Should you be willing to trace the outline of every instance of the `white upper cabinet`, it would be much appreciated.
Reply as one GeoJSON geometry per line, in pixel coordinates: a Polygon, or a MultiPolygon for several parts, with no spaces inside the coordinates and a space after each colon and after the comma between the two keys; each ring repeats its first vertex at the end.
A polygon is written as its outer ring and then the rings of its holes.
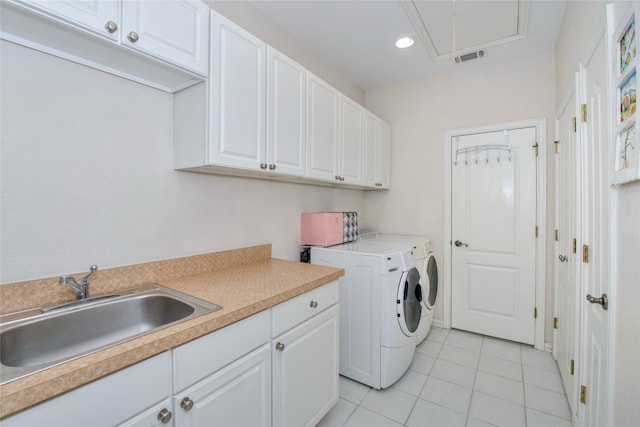
{"type": "Polygon", "coordinates": [[[211,57],[210,80],[210,105],[211,109],[210,132],[211,144],[208,163],[251,170],[266,169],[265,148],[265,118],[266,44],[254,36],[219,14],[211,11],[211,57]]]}
{"type": "Polygon", "coordinates": [[[390,153],[391,131],[390,127],[387,123],[380,120],[379,125],[379,141],[377,161],[377,177],[379,185],[376,186],[383,189],[390,189],[390,153]]]}
{"type": "Polygon", "coordinates": [[[342,94],[340,96],[340,136],[336,172],[339,180],[345,184],[356,185],[362,185],[363,181],[363,156],[364,108],[342,94]]]}
{"type": "Polygon", "coordinates": [[[208,30],[209,10],[208,6],[200,1],[175,0],[167,1],[125,0],[123,4],[123,22],[121,34],[122,43],[132,48],[166,60],[172,63],[206,76],[208,68],[208,30]]]}
{"type": "Polygon", "coordinates": [[[97,0],[93,1],[45,0],[5,0],[0,2],[0,37],[9,41],[168,92],[174,93],[203,81],[208,76],[209,32],[208,5],[196,0],[169,0],[157,1],[135,0],[97,0]]]}
{"type": "Polygon", "coordinates": [[[369,112],[365,112],[364,119],[363,185],[367,187],[379,189],[389,189],[390,154],[390,126],[369,112]]]}
{"type": "Polygon", "coordinates": [[[49,1],[43,0],[13,0],[15,3],[22,4],[33,9],[45,12],[95,33],[99,35],[115,41],[119,39],[122,5],[121,1],[88,1],[66,0],[49,1]]]}
{"type": "Polygon", "coordinates": [[[307,161],[307,177],[332,182],[339,181],[335,172],[335,168],[338,144],[338,106],[339,92],[319,78],[308,72],[307,76],[307,148],[308,152],[307,161]]]}
{"type": "Polygon", "coordinates": [[[300,65],[271,47],[267,47],[267,161],[269,170],[287,175],[304,176],[306,172],[306,116],[306,70],[300,65]]]}

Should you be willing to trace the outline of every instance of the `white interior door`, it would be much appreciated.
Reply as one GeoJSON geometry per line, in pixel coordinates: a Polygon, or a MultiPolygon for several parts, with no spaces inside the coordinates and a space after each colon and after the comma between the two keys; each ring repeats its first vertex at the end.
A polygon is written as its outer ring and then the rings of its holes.
{"type": "Polygon", "coordinates": [[[452,172],[451,199],[452,207],[451,239],[452,327],[530,344],[534,343],[535,322],[536,208],[536,127],[526,127],[478,134],[454,136],[451,146],[452,172]]]}
{"type": "Polygon", "coordinates": [[[553,353],[557,361],[566,394],[573,414],[577,414],[577,363],[579,359],[576,352],[579,347],[579,335],[577,328],[579,321],[579,304],[577,303],[579,294],[579,261],[577,251],[579,237],[578,233],[580,184],[578,172],[577,130],[574,126],[577,108],[575,92],[573,92],[558,120],[557,126],[558,148],[556,156],[556,229],[555,257],[556,273],[554,312],[555,316],[553,353]]]}
{"type": "Polygon", "coordinates": [[[594,54],[586,66],[580,69],[581,88],[583,103],[586,107],[586,121],[581,122],[581,152],[582,210],[581,231],[584,246],[578,249],[582,259],[581,275],[582,287],[578,303],[582,305],[581,331],[582,337],[580,380],[581,394],[578,416],[580,425],[589,426],[600,426],[607,425],[608,377],[609,310],[597,303],[587,302],[587,295],[598,298],[609,293],[609,256],[610,242],[608,169],[609,123],[607,111],[607,82],[605,42],[603,37],[594,54]]]}

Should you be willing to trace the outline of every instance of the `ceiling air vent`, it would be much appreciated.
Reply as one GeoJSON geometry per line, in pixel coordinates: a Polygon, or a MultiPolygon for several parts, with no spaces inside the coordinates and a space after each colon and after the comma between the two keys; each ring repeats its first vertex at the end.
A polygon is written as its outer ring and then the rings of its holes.
{"type": "Polygon", "coordinates": [[[455,57],[455,61],[456,63],[460,63],[475,59],[481,58],[485,56],[486,56],[486,50],[482,49],[484,50],[480,50],[461,55],[455,57]]]}

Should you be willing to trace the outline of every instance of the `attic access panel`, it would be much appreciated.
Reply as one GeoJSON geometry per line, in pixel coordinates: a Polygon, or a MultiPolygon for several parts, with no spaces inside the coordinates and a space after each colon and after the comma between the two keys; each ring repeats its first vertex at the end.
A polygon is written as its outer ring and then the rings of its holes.
{"type": "Polygon", "coordinates": [[[455,56],[493,46],[526,37],[529,11],[529,0],[490,1],[480,0],[433,1],[415,0],[407,0],[402,3],[418,35],[434,61],[450,58],[453,46],[453,26],[455,14],[455,56]]]}

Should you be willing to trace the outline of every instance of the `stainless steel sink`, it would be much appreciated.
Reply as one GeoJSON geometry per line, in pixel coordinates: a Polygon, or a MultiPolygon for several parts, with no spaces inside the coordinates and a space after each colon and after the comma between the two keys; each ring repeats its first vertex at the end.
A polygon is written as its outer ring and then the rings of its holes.
{"type": "Polygon", "coordinates": [[[122,291],[115,295],[100,296],[53,307],[36,309],[0,316],[0,384],[16,379],[20,377],[157,330],[194,317],[220,309],[221,307],[155,284],[150,284],[122,291]]]}

